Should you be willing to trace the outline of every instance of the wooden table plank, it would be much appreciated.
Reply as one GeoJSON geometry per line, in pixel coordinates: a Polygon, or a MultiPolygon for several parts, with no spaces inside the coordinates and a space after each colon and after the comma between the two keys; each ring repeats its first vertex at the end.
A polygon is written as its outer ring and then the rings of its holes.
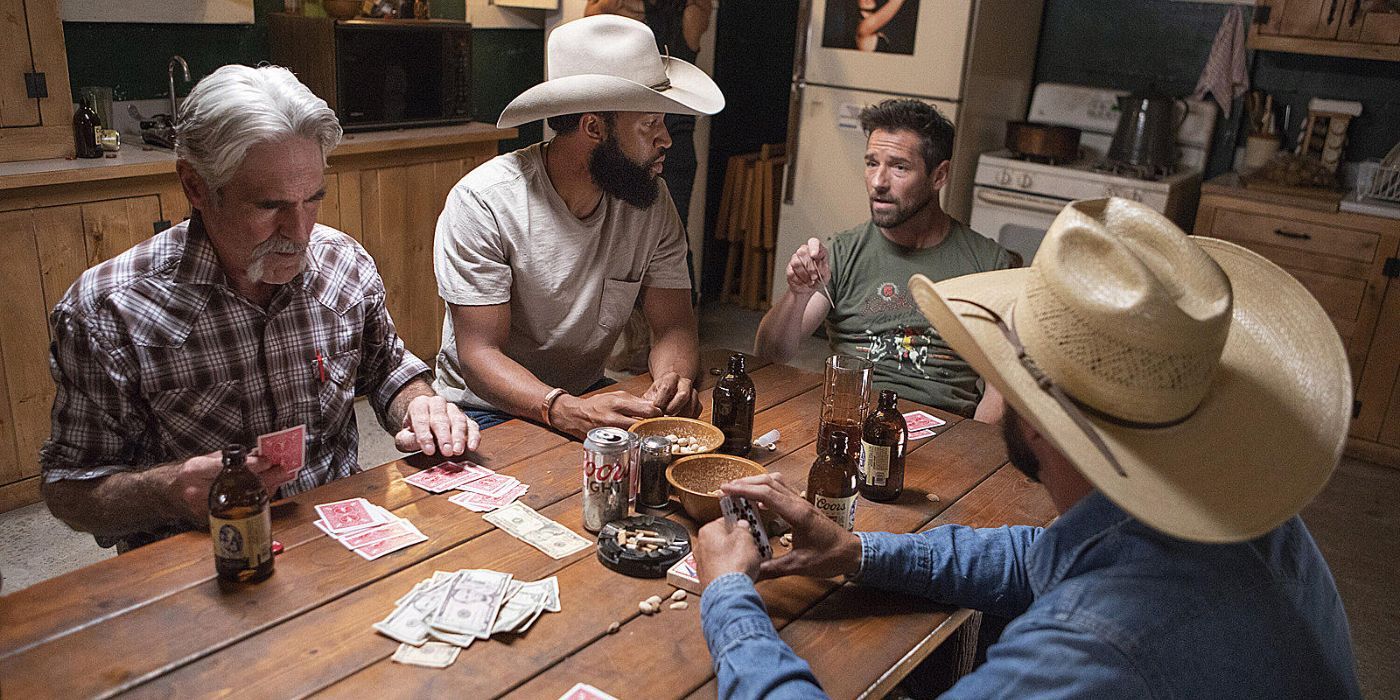
{"type": "MultiPolygon", "coordinates": [[[[576,652],[536,676],[512,692],[512,696],[525,698],[557,697],[578,681],[587,682],[613,694],[637,694],[637,669],[665,669],[645,676],[645,696],[661,698],[685,696],[711,678],[710,658],[699,626],[697,605],[681,614],[667,610],[656,616],[629,619],[619,634],[604,638],[576,652]]],[[[908,453],[905,492],[895,503],[860,502],[857,517],[858,528],[904,532],[916,530],[963,494],[968,492],[1006,461],[994,427],[972,421],[963,421],[908,453]],[[929,492],[941,496],[937,503],[926,498],[929,492]]],[[[803,615],[839,585],[835,582],[798,577],[760,582],[758,589],[778,629],[803,615]]],[[[808,445],[773,467],[810,465],[815,456],[815,445],[808,445]]],[[[786,480],[800,488],[806,481],[806,468],[786,469],[786,480]]]]}

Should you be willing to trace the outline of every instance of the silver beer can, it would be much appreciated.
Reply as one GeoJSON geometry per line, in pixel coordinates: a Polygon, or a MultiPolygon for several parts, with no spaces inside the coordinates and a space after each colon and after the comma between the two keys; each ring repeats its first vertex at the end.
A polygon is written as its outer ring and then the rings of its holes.
{"type": "Polygon", "coordinates": [[[598,532],[607,523],[627,517],[632,481],[631,475],[633,435],[627,431],[616,428],[607,427],[590,430],[584,443],[583,486],[582,512],[584,528],[591,532],[598,532]]]}

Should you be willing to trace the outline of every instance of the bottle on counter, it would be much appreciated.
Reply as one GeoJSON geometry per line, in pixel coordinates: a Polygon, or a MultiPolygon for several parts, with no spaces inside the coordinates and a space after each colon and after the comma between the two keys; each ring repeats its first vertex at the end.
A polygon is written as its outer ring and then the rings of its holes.
{"type": "Polygon", "coordinates": [[[907,438],[907,424],[897,405],[897,394],[889,389],[880,392],[877,409],[868,416],[864,423],[861,444],[861,458],[858,468],[860,479],[859,488],[861,495],[873,501],[884,502],[897,499],[903,491],[905,453],[907,438]]]}
{"type": "Polygon", "coordinates": [[[103,150],[100,142],[102,125],[93,105],[91,95],[83,95],[78,107],[73,116],[73,127],[76,157],[81,158],[103,158],[103,150]]]}
{"type": "Polygon", "coordinates": [[[218,578],[231,582],[256,582],[268,578],[274,571],[270,517],[269,497],[260,480],[246,467],[246,449],[241,445],[233,444],[223,450],[223,468],[212,484],[209,495],[209,520],[218,578]]]}
{"type": "Polygon", "coordinates": [[[848,531],[854,530],[859,477],[855,461],[851,458],[848,445],[850,438],[846,432],[838,430],[830,435],[826,451],[819,455],[810,470],[807,485],[807,499],[821,512],[848,531]]]}
{"type": "Polygon", "coordinates": [[[727,371],[718,381],[713,390],[712,423],[723,432],[725,439],[719,451],[729,455],[746,456],[751,448],[755,400],[755,387],[745,368],[745,356],[741,353],[733,353],[729,359],[727,371]]]}

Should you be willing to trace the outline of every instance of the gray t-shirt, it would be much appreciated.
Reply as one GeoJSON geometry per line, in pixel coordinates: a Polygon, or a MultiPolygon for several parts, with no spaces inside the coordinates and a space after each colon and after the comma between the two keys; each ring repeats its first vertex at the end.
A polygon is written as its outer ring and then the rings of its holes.
{"type": "Polygon", "coordinates": [[[980,398],[976,372],[951,350],[919,310],[908,288],[909,279],[918,272],[936,282],[967,274],[1007,268],[1012,264],[1008,252],[996,243],[954,220],[945,239],[933,248],[909,249],[889,242],[871,221],[836,236],[829,242],[831,276],[829,284],[832,306],[826,318],[826,329],[833,352],[869,358],[873,363],[873,387],[897,391],[900,397],[971,417],[980,398]]]}
{"type": "MultiPolygon", "coordinates": [[[[641,288],[690,289],[684,231],[664,184],[655,204],[643,210],[606,194],[594,213],[582,220],[574,216],[554,188],[545,170],[541,143],[497,157],[469,172],[450,192],[437,224],[434,246],[434,266],[440,295],[447,303],[466,307],[510,303],[511,327],[503,351],[545,383],[578,394],[603,377],[603,365],[631,311],[641,288]]],[[[495,408],[466,387],[449,310],[444,322],[442,346],[437,357],[435,389],[448,400],[476,408],[495,408]]],[[[469,373],[472,358],[464,358],[469,373]]]]}

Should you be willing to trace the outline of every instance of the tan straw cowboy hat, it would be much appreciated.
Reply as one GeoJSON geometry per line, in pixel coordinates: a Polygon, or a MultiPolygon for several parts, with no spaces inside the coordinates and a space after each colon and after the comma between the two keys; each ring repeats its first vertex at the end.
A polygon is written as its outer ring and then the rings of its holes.
{"type": "Polygon", "coordinates": [[[724,96],[711,78],[693,64],[658,53],[652,30],[643,23],[616,15],[604,14],[579,19],[563,24],[550,34],[547,45],[547,80],[528,89],[509,104],[498,119],[498,126],[504,128],[563,114],[612,111],[655,112],[695,115],[715,114],[724,107],[724,96]]]}
{"type": "Polygon", "coordinates": [[[1318,302],[1287,272],[1245,248],[1216,239],[1189,237],[1158,212],[1133,202],[1116,198],[1071,203],[1055,219],[1030,267],[969,275],[935,284],[919,274],[910,281],[916,301],[939,333],[1099,490],[1135,518],[1168,535],[1201,542],[1237,542],[1265,534],[1295,514],[1322,489],[1340,457],[1350,418],[1352,390],[1347,358],[1337,332],[1318,302]]]}

